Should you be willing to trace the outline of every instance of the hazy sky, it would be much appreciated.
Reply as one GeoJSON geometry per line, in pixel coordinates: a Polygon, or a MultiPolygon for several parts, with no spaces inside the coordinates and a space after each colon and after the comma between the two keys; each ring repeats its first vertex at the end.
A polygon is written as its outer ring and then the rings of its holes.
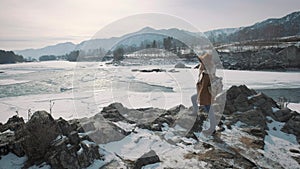
{"type": "MultiPolygon", "coordinates": [[[[220,28],[248,26],[268,18],[273,18],[282,17],[292,12],[299,10],[300,4],[300,0],[202,0],[108,0],[0,0],[0,49],[11,50],[30,48],[38,48],[63,42],[68,42],[79,43],[80,41],[90,39],[98,30],[115,21],[128,16],[145,13],[162,13],[178,17],[192,24],[200,31],[205,31],[220,28]]],[[[132,29],[134,28],[128,25],[127,29],[132,29]]]]}

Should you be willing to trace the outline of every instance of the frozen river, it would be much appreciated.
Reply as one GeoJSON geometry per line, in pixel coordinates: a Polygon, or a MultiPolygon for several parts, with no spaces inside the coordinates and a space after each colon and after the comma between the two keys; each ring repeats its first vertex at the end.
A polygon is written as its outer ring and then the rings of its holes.
{"type": "MultiPolygon", "coordinates": [[[[195,83],[197,79],[197,69],[174,69],[174,65],[146,66],[108,66],[101,62],[88,62],[78,63],[62,61],[50,61],[48,62],[24,63],[16,64],[0,65],[0,122],[4,122],[10,117],[17,112],[26,119],[28,111],[44,110],[49,111],[50,107],[50,100],[53,105],[52,110],[53,117],[57,118],[61,116],[67,119],[90,116],[101,111],[102,107],[106,106],[113,102],[120,102],[124,105],[131,108],[149,107],[170,108],[181,103],[186,106],[191,106],[190,97],[195,92],[195,83]],[[166,72],[160,72],[144,73],[131,70],[136,69],[151,69],[157,68],[166,70],[166,72]]],[[[218,70],[217,74],[223,77],[223,82],[226,88],[235,85],[245,84],[250,88],[265,92],[275,98],[280,96],[284,96],[292,102],[299,103],[300,89],[300,72],[274,72],[252,71],[218,70]]],[[[298,104],[289,104],[296,109],[298,104]]]]}

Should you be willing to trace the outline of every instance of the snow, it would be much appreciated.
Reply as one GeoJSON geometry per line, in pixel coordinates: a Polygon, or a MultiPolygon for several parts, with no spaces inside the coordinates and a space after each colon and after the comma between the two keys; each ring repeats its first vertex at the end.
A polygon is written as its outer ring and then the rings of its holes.
{"type": "Polygon", "coordinates": [[[298,111],[296,112],[300,113],[300,103],[289,103],[287,106],[288,108],[294,111],[298,111]]]}
{"type": "Polygon", "coordinates": [[[24,163],[27,159],[26,157],[22,157],[20,158],[13,154],[14,153],[10,153],[4,156],[1,156],[0,163],[0,169],[20,169],[22,168],[24,163]]]}
{"type": "Polygon", "coordinates": [[[14,131],[12,131],[9,129],[7,129],[7,130],[0,133],[1,134],[6,134],[6,133],[10,134],[14,134],[14,131]]]}
{"type": "MultiPolygon", "coordinates": [[[[26,163],[27,158],[26,156],[22,157],[19,157],[12,153],[8,153],[7,155],[1,156],[0,163],[0,169],[21,169],[24,165],[25,161],[26,163]]],[[[42,163],[40,166],[36,166],[36,165],[30,167],[27,169],[50,169],[50,166],[45,164],[46,163],[42,163]]]]}
{"type": "MultiPolygon", "coordinates": [[[[101,111],[103,107],[108,105],[113,102],[120,102],[125,106],[130,108],[155,107],[166,109],[182,104],[186,106],[191,106],[190,97],[196,92],[195,85],[197,79],[198,69],[175,69],[179,72],[168,72],[168,70],[174,69],[174,65],[126,66],[122,66],[116,67],[111,65],[107,65],[103,62],[82,62],[78,63],[62,61],[51,61],[49,62],[41,62],[0,65],[0,70],[5,72],[10,72],[10,76],[0,74],[0,100],[0,107],[2,111],[0,117],[0,121],[4,122],[17,111],[23,117],[27,120],[27,113],[30,108],[32,113],[37,110],[45,110],[49,112],[49,103],[51,99],[55,103],[52,109],[52,115],[56,118],[62,117],[68,119],[87,117],[91,116],[101,111]],[[167,70],[166,72],[151,73],[135,72],[130,71],[133,69],[152,69],[159,68],[167,70]],[[60,88],[64,88],[73,89],[61,92],[60,88]]],[[[217,70],[217,74],[223,77],[224,88],[227,89],[233,85],[245,84],[250,88],[258,89],[279,88],[300,88],[299,72],[273,72],[251,71],[221,70],[217,70]]],[[[195,65],[186,65],[192,67],[195,65]]]]}
{"type": "Polygon", "coordinates": [[[270,117],[266,117],[270,120],[272,120],[272,122],[268,124],[269,131],[266,132],[268,133],[265,137],[264,155],[269,158],[280,163],[283,167],[288,168],[298,168],[299,164],[290,156],[294,155],[288,150],[292,149],[296,149],[299,150],[299,145],[296,139],[295,135],[282,132],[281,129],[283,127],[284,123],[278,122],[274,120],[270,117]],[[276,127],[276,130],[272,129],[276,127]]]}
{"type": "Polygon", "coordinates": [[[34,166],[29,167],[28,169],[51,169],[51,166],[46,164],[45,162],[43,163],[39,166],[34,165],[34,166]]]}
{"type": "Polygon", "coordinates": [[[276,112],[281,109],[272,107],[272,111],[275,112],[276,112]]]}
{"type": "Polygon", "coordinates": [[[83,153],[83,148],[81,146],[80,148],[77,152],[77,155],[79,155],[83,153]]]}
{"type": "Polygon", "coordinates": [[[29,82],[30,81],[23,80],[19,80],[9,79],[1,80],[0,78],[0,85],[10,85],[14,84],[23,83],[29,82]]]}
{"type": "Polygon", "coordinates": [[[114,124],[120,128],[122,128],[124,131],[129,132],[130,132],[135,128],[136,124],[131,124],[120,121],[118,122],[113,122],[114,124]]]}
{"type": "MultiPolygon", "coordinates": [[[[145,153],[151,151],[149,150],[154,150],[160,158],[162,162],[146,166],[146,168],[152,167],[159,168],[165,168],[169,167],[174,168],[186,168],[188,164],[192,166],[201,166],[198,168],[204,168],[206,164],[205,162],[199,161],[195,159],[184,159],[184,155],[190,152],[191,148],[188,146],[182,144],[179,146],[168,143],[165,139],[161,139],[159,135],[154,132],[147,130],[138,128],[138,129],[134,130],[138,133],[133,133],[129,135],[122,140],[100,145],[101,148],[107,150],[108,152],[115,153],[122,157],[122,158],[131,160],[135,160],[140,157],[145,153]]],[[[192,140],[187,140],[190,141],[192,140]]]]}
{"type": "Polygon", "coordinates": [[[99,169],[100,168],[108,162],[101,160],[94,160],[94,162],[88,167],[85,169],[99,169]]]}
{"type": "MultiPolygon", "coordinates": [[[[101,111],[103,107],[115,102],[120,102],[125,106],[129,108],[154,107],[168,109],[180,104],[191,106],[190,96],[196,92],[195,85],[198,74],[198,69],[174,69],[178,72],[167,72],[174,68],[174,65],[154,66],[136,66],[116,67],[102,63],[92,62],[75,63],[62,61],[25,63],[6,65],[0,65],[0,70],[4,72],[0,74],[0,91],[6,91],[8,87],[15,86],[9,89],[13,91],[20,85],[34,83],[27,88],[22,88],[21,93],[31,88],[38,93],[25,93],[18,95],[11,94],[1,95],[0,102],[0,122],[4,122],[18,111],[20,116],[28,120],[27,113],[30,108],[32,113],[37,110],[44,110],[49,111],[50,100],[55,103],[52,109],[52,117],[57,118],[62,117],[66,119],[89,117],[101,111]],[[155,68],[167,69],[166,72],[152,73],[132,72],[131,69],[152,69],[155,68]],[[60,88],[72,88],[61,93],[60,88]],[[43,89],[37,88],[41,85],[46,85],[43,89]]],[[[181,168],[188,168],[192,166],[199,166],[199,168],[207,168],[207,163],[194,159],[185,159],[184,155],[188,153],[203,151],[192,147],[198,141],[180,136],[177,132],[186,131],[178,124],[173,127],[163,124],[162,132],[158,133],[138,128],[133,124],[122,122],[113,123],[127,131],[135,129],[136,133],[132,133],[119,141],[99,145],[105,153],[105,160],[95,160],[90,169],[97,168],[113,160],[121,160],[114,154],[116,153],[125,159],[135,160],[148,151],[153,150],[158,154],[162,162],[145,166],[144,168],[162,168],[166,167],[181,168]]],[[[223,77],[225,90],[234,85],[246,84],[250,88],[259,89],[300,88],[299,72],[277,72],[218,70],[217,74],[223,77]]],[[[280,161],[280,164],[295,166],[295,161],[291,159],[289,149],[300,147],[295,140],[295,136],[286,134],[280,131],[283,124],[275,121],[268,124],[270,130],[265,139],[266,156],[280,161]],[[274,126],[277,130],[273,131],[274,126]]],[[[237,145],[240,137],[245,136],[255,139],[250,135],[239,130],[244,125],[238,121],[230,130],[225,127],[223,140],[230,145],[237,145]]],[[[21,168],[26,158],[19,158],[12,154],[8,154],[0,159],[0,167],[11,168],[21,168]]],[[[289,103],[288,107],[299,112],[300,108],[299,103],[289,103]]],[[[83,142],[88,145],[94,143],[84,140],[83,142]]],[[[205,121],[203,126],[209,126],[209,122],[205,121]]],[[[79,132],[80,136],[86,135],[79,132]]],[[[278,111],[274,107],[272,111],[278,111]]]]}
{"type": "Polygon", "coordinates": [[[159,168],[160,164],[161,165],[160,161],[159,163],[150,164],[142,167],[142,169],[154,169],[159,168]]]}
{"type": "Polygon", "coordinates": [[[81,142],[87,145],[94,145],[96,143],[86,140],[84,140],[81,142]]]}

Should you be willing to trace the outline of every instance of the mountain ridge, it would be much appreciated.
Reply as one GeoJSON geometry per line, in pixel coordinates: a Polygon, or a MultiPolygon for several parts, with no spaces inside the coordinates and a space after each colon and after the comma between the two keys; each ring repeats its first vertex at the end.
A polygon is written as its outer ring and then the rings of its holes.
{"type": "MultiPolygon", "coordinates": [[[[218,43],[227,43],[261,39],[267,39],[280,38],[290,36],[300,35],[300,11],[296,11],[280,18],[272,18],[261,21],[254,24],[250,26],[234,28],[225,28],[208,31],[202,33],[198,32],[192,32],[175,28],[163,29],[155,29],[151,27],[147,26],[135,32],[129,33],[119,37],[103,38],[104,39],[99,38],[82,41],[78,45],[71,42],[59,43],[55,45],[52,45],[37,49],[33,49],[17,50],[14,52],[28,58],[28,57],[37,58],[43,55],[63,55],[68,53],[74,50],[81,50],[84,48],[89,49],[105,48],[103,49],[110,50],[117,43],[127,38],[132,37],[136,35],[147,34],[143,38],[137,39],[131,39],[127,45],[131,45],[140,43],[142,41],[140,39],[146,39],[146,37],[151,40],[159,39],[161,40],[162,35],[175,36],[185,41],[189,41],[192,39],[196,39],[205,35],[213,44],[218,43]],[[152,33],[152,38],[150,34],[152,33]]],[[[194,43],[199,42],[195,41],[194,43]]]]}

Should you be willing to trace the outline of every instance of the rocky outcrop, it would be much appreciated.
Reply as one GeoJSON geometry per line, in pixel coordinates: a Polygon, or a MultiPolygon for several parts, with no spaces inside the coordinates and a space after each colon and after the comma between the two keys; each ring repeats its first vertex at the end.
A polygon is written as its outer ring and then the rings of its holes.
{"type": "Polygon", "coordinates": [[[24,121],[22,117],[19,117],[16,115],[12,117],[8,119],[8,120],[3,126],[1,123],[0,128],[0,132],[3,132],[7,130],[14,131],[18,130],[19,129],[24,125],[24,121]]]}
{"type": "MultiPolygon", "coordinates": [[[[262,93],[257,93],[256,91],[248,89],[246,86],[242,85],[240,86],[232,86],[227,92],[226,104],[224,110],[225,124],[227,128],[231,128],[231,125],[241,122],[241,126],[242,130],[250,134],[259,138],[259,140],[264,140],[267,133],[265,132],[270,129],[268,129],[267,124],[268,120],[267,117],[270,117],[275,120],[281,122],[286,122],[282,130],[284,132],[293,134],[297,135],[296,136],[299,143],[300,132],[299,134],[299,126],[300,122],[298,117],[300,117],[298,113],[294,112],[287,108],[280,109],[276,102],[274,100],[262,93]]],[[[260,144],[260,148],[263,148],[264,144],[260,144]]]]}
{"type": "Polygon", "coordinates": [[[25,153],[28,157],[28,161],[30,164],[42,162],[45,155],[48,151],[53,140],[56,139],[59,134],[58,126],[57,125],[55,121],[50,114],[44,111],[38,111],[33,114],[33,115],[31,119],[24,125],[24,127],[16,132],[16,136],[17,140],[21,140],[21,144],[23,148],[25,153]]]}
{"type": "MultiPolygon", "coordinates": [[[[285,168],[275,160],[264,155],[265,144],[271,129],[267,127],[274,121],[284,123],[283,127],[276,131],[294,134],[299,142],[300,134],[299,128],[300,122],[300,114],[287,108],[280,108],[274,100],[262,93],[258,93],[244,85],[234,86],[227,90],[225,110],[223,114],[216,114],[220,119],[217,130],[208,142],[197,137],[208,122],[207,118],[208,114],[201,108],[196,114],[192,114],[192,109],[181,105],[176,106],[167,110],[149,107],[149,108],[132,109],[125,107],[120,103],[113,103],[103,108],[101,112],[91,117],[67,121],[61,118],[54,120],[51,115],[44,111],[36,111],[26,124],[21,117],[14,116],[4,124],[0,126],[0,156],[5,155],[11,152],[20,157],[26,155],[27,161],[24,168],[41,164],[45,162],[53,168],[70,168],[74,169],[85,168],[91,165],[95,159],[103,160],[104,168],[141,168],[150,164],[163,165],[165,161],[172,157],[173,149],[181,150],[181,157],[177,157],[165,163],[176,163],[184,158],[187,162],[183,168],[191,168],[205,165],[205,168],[285,168]],[[98,152],[104,150],[105,146],[117,141],[121,144],[129,144],[122,147],[120,146],[121,151],[106,152],[109,158],[113,156],[116,158],[104,162],[105,155],[98,152]],[[138,150],[139,156],[128,154],[117,154],[129,147],[135,151],[135,144],[143,148],[138,150]],[[169,150],[164,151],[167,146],[169,150]],[[172,153],[165,156],[165,153],[172,153]]],[[[296,146],[292,148],[288,147],[292,160],[299,161],[298,155],[300,150],[296,146]]]]}
{"type": "Polygon", "coordinates": [[[79,125],[75,123],[70,123],[61,118],[55,121],[50,114],[44,111],[36,111],[29,121],[25,124],[22,118],[15,116],[9,119],[7,123],[0,127],[8,129],[0,134],[0,155],[5,155],[10,152],[20,157],[26,155],[28,158],[23,168],[27,168],[33,165],[38,165],[45,162],[53,168],[72,168],[77,169],[87,167],[96,159],[100,159],[102,158],[99,152],[99,146],[89,140],[85,140],[85,138],[80,138],[78,133],[79,125]]]}

